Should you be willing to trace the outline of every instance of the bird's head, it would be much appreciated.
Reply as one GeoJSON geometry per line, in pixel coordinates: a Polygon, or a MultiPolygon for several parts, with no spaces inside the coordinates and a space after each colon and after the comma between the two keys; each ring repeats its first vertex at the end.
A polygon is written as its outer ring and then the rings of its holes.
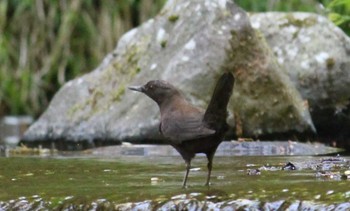
{"type": "Polygon", "coordinates": [[[142,86],[133,86],[127,87],[131,90],[141,92],[147,95],[148,96],[160,105],[165,101],[170,99],[174,96],[180,94],[178,90],[172,85],[166,81],[160,80],[152,80],[142,86]]]}

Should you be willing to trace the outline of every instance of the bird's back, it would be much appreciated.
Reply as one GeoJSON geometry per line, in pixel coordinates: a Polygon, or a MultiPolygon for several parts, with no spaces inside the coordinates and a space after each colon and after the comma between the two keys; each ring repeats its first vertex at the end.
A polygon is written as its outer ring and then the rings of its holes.
{"type": "Polygon", "coordinates": [[[180,144],[185,141],[196,139],[208,136],[214,134],[215,130],[210,129],[203,121],[204,116],[205,112],[201,109],[194,106],[190,104],[181,96],[176,96],[167,106],[161,107],[161,119],[160,132],[174,144],[180,144]]]}

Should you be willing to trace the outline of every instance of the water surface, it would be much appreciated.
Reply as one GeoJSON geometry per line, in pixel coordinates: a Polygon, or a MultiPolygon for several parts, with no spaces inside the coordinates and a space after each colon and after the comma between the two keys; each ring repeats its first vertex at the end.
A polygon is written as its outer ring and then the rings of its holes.
{"type": "MultiPolygon", "coordinates": [[[[340,203],[350,200],[350,180],[338,178],[315,177],[317,170],[314,164],[309,166],[304,162],[316,163],[328,158],[328,156],[215,156],[211,184],[209,188],[204,186],[207,172],[206,165],[206,158],[198,155],[193,161],[187,189],[182,189],[181,185],[185,168],[183,160],[178,155],[154,155],[146,156],[124,155],[112,157],[75,155],[71,156],[57,155],[53,157],[0,157],[0,200],[7,205],[21,202],[34,203],[32,202],[43,203],[39,206],[54,208],[66,203],[81,204],[89,204],[99,202],[112,202],[116,204],[131,202],[137,202],[152,201],[152,203],[164,203],[169,200],[184,199],[193,199],[201,201],[219,202],[242,199],[273,202],[280,201],[311,201],[315,203],[329,204],[340,203]],[[282,171],[281,169],[289,161],[301,167],[297,170],[293,171],[282,171]],[[259,169],[262,175],[248,176],[247,169],[259,169]]],[[[334,165],[330,171],[338,171],[342,173],[348,169],[348,157],[341,157],[345,160],[341,166],[334,165]]]]}

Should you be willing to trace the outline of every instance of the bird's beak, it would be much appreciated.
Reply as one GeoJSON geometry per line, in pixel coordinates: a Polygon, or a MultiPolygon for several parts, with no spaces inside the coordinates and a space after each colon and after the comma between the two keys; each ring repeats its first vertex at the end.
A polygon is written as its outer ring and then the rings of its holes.
{"type": "Polygon", "coordinates": [[[129,86],[128,88],[131,90],[135,91],[142,92],[144,91],[144,87],[142,86],[129,86]]]}

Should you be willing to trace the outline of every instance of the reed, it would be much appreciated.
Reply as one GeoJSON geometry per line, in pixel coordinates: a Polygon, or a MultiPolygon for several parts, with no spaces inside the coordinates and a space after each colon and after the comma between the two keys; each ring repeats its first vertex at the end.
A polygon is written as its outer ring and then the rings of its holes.
{"type": "Polygon", "coordinates": [[[53,95],[66,81],[90,71],[95,68],[107,53],[114,49],[119,37],[127,31],[153,16],[161,9],[165,0],[82,0],[0,0],[0,116],[11,114],[11,115],[28,114],[36,117],[45,109],[53,95]]]}

